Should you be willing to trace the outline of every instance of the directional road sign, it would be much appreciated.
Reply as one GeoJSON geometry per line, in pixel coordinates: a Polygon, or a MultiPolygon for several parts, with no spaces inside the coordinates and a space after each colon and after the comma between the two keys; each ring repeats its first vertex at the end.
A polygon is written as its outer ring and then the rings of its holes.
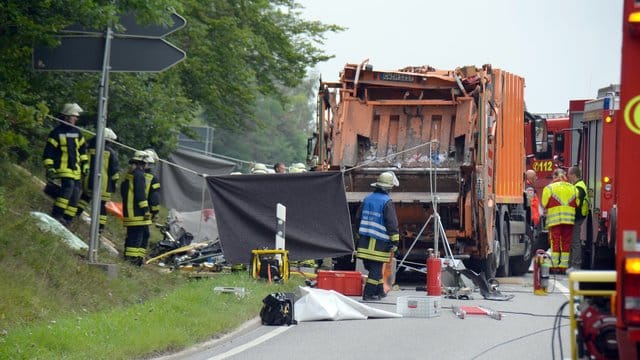
{"type": "MultiPolygon", "coordinates": [[[[159,38],[142,38],[134,37],[120,38],[114,37],[111,44],[110,67],[109,72],[161,72],[171,67],[184,59],[186,55],[185,52],[163,39],[159,38]]],[[[106,40],[102,37],[78,36],[66,36],[61,38],[60,46],[53,48],[42,47],[34,48],[33,57],[33,69],[43,71],[71,71],[98,72],[103,70],[103,59],[106,40]]]]}
{"type": "MultiPolygon", "coordinates": [[[[118,37],[122,35],[127,36],[152,37],[164,37],[182,28],[186,25],[186,21],[183,17],[176,13],[171,13],[172,25],[159,25],[151,24],[143,25],[139,24],[134,13],[128,13],[120,16],[119,22],[124,27],[124,31],[120,31],[114,29],[115,37],[118,37]]],[[[74,24],[60,31],[67,33],[101,34],[105,31],[85,28],[78,24],[74,24]]]]}

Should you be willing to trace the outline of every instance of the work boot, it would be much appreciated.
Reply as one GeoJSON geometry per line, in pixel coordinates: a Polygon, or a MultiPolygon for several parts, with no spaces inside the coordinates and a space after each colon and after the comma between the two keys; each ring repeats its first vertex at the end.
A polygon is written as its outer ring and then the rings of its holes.
{"type": "Polygon", "coordinates": [[[380,296],[376,294],[377,295],[369,295],[365,294],[363,297],[363,301],[377,301],[381,300],[380,296]]]}

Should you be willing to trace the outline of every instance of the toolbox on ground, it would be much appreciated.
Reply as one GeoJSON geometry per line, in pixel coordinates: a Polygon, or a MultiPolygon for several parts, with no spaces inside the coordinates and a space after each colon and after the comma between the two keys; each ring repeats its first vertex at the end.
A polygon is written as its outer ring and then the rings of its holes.
{"type": "Polygon", "coordinates": [[[362,295],[362,290],[363,286],[362,279],[362,273],[358,271],[335,271],[321,270],[317,272],[317,289],[334,290],[344,295],[351,296],[358,296],[362,295]]]}
{"type": "Polygon", "coordinates": [[[401,296],[397,298],[396,308],[396,312],[406,317],[414,317],[423,318],[440,316],[441,312],[441,304],[442,298],[439,296],[401,296]]]}

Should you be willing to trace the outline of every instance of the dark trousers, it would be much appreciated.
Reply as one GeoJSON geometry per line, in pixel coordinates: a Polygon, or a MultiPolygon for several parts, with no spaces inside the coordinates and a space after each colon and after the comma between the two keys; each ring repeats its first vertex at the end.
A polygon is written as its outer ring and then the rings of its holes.
{"type": "Polygon", "coordinates": [[[80,181],[69,178],[61,178],[61,186],[52,210],[52,216],[58,220],[63,219],[69,224],[77,212],[77,204],[80,197],[81,189],[81,185],[80,181]]]}
{"type": "Polygon", "coordinates": [[[125,259],[135,265],[141,266],[145,257],[150,234],[148,225],[142,225],[138,226],[127,226],[127,236],[125,240],[125,248],[124,255],[125,259]]]}
{"type": "Polygon", "coordinates": [[[382,262],[366,259],[362,259],[364,267],[368,272],[368,277],[365,284],[363,296],[384,295],[384,291],[382,279],[383,275],[383,267],[384,263],[382,262]]]}

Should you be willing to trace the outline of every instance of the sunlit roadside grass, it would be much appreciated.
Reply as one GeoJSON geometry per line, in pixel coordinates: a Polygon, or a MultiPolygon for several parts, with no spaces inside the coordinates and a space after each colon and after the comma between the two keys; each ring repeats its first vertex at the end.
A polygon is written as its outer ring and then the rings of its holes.
{"type": "Polygon", "coordinates": [[[293,291],[303,283],[301,278],[294,277],[286,284],[271,284],[250,278],[246,271],[197,280],[192,280],[168,294],[134,305],[96,313],[65,317],[43,323],[16,328],[0,339],[0,358],[23,359],[122,359],[141,358],[181,349],[226,333],[258,315],[262,304],[261,300],[269,293],[277,291],[293,291]],[[217,286],[246,288],[247,294],[242,297],[229,293],[216,293],[212,290],[217,286]]]}

